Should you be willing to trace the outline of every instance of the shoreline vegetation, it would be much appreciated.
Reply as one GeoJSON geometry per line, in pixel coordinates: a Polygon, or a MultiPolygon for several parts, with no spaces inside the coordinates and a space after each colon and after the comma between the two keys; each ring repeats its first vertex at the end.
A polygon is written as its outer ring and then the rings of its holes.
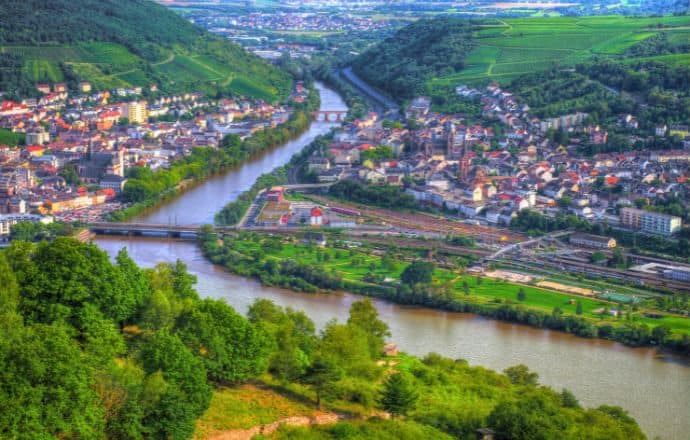
{"type": "Polygon", "coordinates": [[[0,431],[9,438],[207,439],[214,434],[268,424],[282,418],[333,411],[353,417],[330,427],[279,427],[275,438],[472,438],[480,427],[495,430],[497,439],[518,438],[596,438],[641,440],[646,438],[635,419],[619,406],[582,407],[572,392],[539,385],[538,375],[523,365],[511,366],[501,373],[432,354],[419,358],[384,350],[390,331],[369,299],[353,302],[344,321],[330,321],[321,332],[304,312],[278,306],[267,300],[255,300],[245,317],[221,299],[201,298],[193,286],[197,281],[182,262],[161,263],[150,269],[140,269],[123,248],[113,261],[103,249],[70,238],[61,237],[35,244],[17,240],[0,253],[0,354],[5,379],[0,390],[0,401],[6,404],[0,414],[0,431]]]}
{"type": "Polygon", "coordinates": [[[464,273],[465,261],[456,261],[457,270],[443,268],[403,249],[404,245],[389,249],[384,253],[373,254],[370,249],[348,247],[347,242],[338,240],[337,234],[329,237],[329,243],[325,248],[296,240],[242,232],[234,237],[226,236],[221,240],[210,228],[198,236],[204,256],[215,264],[221,265],[232,273],[257,279],[265,285],[286,288],[300,292],[343,291],[386,300],[399,304],[421,306],[445,311],[471,313],[498,320],[523,324],[538,328],[561,331],[585,338],[598,338],[615,341],[633,347],[657,347],[685,356],[690,356],[690,335],[684,322],[676,321],[672,315],[662,324],[650,317],[629,307],[597,299],[565,294],[524,284],[518,284],[464,273]],[[405,275],[409,268],[418,267],[419,271],[426,274],[406,282],[405,275]],[[616,316],[612,316],[606,311],[616,311],[616,316]]]}
{"type": "Polygon", "coordinates": [[[110,213],[109,221],[125,221],[165,201],[175,197],[212,176],[239,165],[252,158],[299,136],[309,128],[311,121],[311,113],[320,106],[320,95],[312,84],[308,99],[303,104],[291,103],[293,110],[288,121],[273,128],[260,131],[244,140],[233,134],[225,136],[217,149],[209,147],[193,149],[192,153],[174,162],[169,169],[154,172],[144,167],[134,167],[129,172],[129,179],[121,196],[122,200],[132,204],[126,208],[110,213]]]}

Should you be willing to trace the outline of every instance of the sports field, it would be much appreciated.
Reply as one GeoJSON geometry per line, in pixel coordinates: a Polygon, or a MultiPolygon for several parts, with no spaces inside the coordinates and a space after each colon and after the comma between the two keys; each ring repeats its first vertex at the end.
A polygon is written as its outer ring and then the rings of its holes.
{"type": "MultiPolygon", "coordinates": [[[[455,85],[463,83],[478,83],[494,80],[506,83],[522,74],[546,69],[556,64],[566,67],[593,56],[621,58],[629,48],[637,43],[660,33],[666,33],[670,41],[678,42],[690,42],[690,16],[676,16],[635,18],[619,16],[596,16],[592,17],[569,17],[525,18],[500,20],[499,24],[486,26],[473,33],[478,45],[466,59],[466,67],[460,72],[432,80],[431,85],[455,85]]],[[[690,64],[690,54],[673,54],[653,58],[662,62],[690,64]]]]}

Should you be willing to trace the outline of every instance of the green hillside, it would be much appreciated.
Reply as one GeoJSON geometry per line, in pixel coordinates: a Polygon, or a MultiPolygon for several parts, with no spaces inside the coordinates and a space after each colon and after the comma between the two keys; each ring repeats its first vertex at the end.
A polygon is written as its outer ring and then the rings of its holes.
{"type": "Polygon", "coordinates": [[[215,36],[193,25],[169,10],[151,1],[144,0],[56,0],[49,2],[38,0],[28,0],[20,2],[0,2],[0,90],[19,95],[34,93],[34,83],[64,81],[75,91],[79,81],[90,81],[95,89],[109,89],[117,87],[158,85],[159,89],[166,92],[174,92],[198,90],[209,94],[228,93],[263,98],[271,101],[286,98],[291,86],[289,76],[234,44],[215,36]]]}
{"type": "Polygon", "coordinates": [[[402,29],[395,36],[373,47],[355,61],[355,69],[362,77],[401,99],[409,98],[413,93],[443,91],[462,83],[482,84],[494,79],[505,84],[524,74],[545,71],[556,65],[565,68],[593,58],[633,62],[643,57],[648,61],[657,61],[677,66],[690,64],[690,16],[647,17],[639,18],[616,16],[584,17],[520,18],[482,21],[436,20],[413,24],[402,29]],[[663,39],[663,47],[651,48],[650,53],[642,54],[635,52],[637,45],[663,39]],[[440,45],[449,45],[457,49],[454,58],[444,53],[433,50],[440,45]],[[405,69],[395,71],[395,64],[389,61],[406,59],[411,54],[412,59],[405,69]],[[412,86],[419,78],[427,85],[422,88],[412,86]],[[388,71],[399,76],[395,81],[387,76],[388,71]],[[407,91],[401,92],[400,84],[404,85],[407,91]],[[381,73],[374,77],[376,69],[381,73]]]}

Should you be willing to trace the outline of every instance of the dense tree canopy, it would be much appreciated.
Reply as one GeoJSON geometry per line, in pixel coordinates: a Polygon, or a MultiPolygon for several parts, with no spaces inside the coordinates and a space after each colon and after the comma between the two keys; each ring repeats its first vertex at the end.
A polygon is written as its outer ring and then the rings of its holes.
{"type": "Polygon", "coordinates": [[[474,46],[472,38],[472,27],[467,20],[445,18],[433,20],[420,20],[400,30],[395,34],[370,49],[355,60],[354,67],[359,75],[369,83],[378,87],[398,99],[407,99],[426,92],[425,84],[429,78],[455,73],[464,67],[464,58],[474,46]]]}

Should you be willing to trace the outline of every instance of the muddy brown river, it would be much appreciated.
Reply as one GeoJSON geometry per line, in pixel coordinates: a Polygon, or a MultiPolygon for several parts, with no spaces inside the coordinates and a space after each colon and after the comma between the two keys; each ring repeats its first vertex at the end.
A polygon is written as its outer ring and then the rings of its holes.
{"type": "MultiPolygon", "coordinates": [[[[690,362],[686,359],[661,354],[651,349],[633,349],[614,342],[585,339],[566,334],[496,321],[469,314],[450,313],[415,307],[405,307],[382,301],[374,301],[379,313],[391,328],[392,339],[403,351],[421,356],[433,351],[452,358],[463,358],[472,364],[498,370],[520,363],[526,364],[540,375],[540,382],[558,389],[567,388],[574,392],[584,406],[597,406],[604,403],[622,406],[634,416],[650,438],[656,436],[671,440],[690,440],[690,362]]],[[[233,275],[205,260],[194,242],[170,239],[138,237],[99,237],[94,241],[112,255],[125,246],[135,261],[146,268],[162,262],[184,261],[198,280],[197,289],[202,296],[223,299],[243,314],[254,300],[261,298],[269,299],[280,305],[304,310],[319,327],[334,318],[345,321],[349,306],[359,296],[348,294],[306,294],[261,286],[258,282],[233,275]]],[[[315,123],[302,136],[244,164],[206,181],[172,200],[138,217],[136,222],[191,224],[212,223],[214,214],[226,203],[251,186],[259,175],[283,164],[318,135],[329,131],[333,124],[315,123]]],[[[336,93],[321,84],[317,84],[321,93],[323,110],[345,110],[346,106],[336,93]]]]}

